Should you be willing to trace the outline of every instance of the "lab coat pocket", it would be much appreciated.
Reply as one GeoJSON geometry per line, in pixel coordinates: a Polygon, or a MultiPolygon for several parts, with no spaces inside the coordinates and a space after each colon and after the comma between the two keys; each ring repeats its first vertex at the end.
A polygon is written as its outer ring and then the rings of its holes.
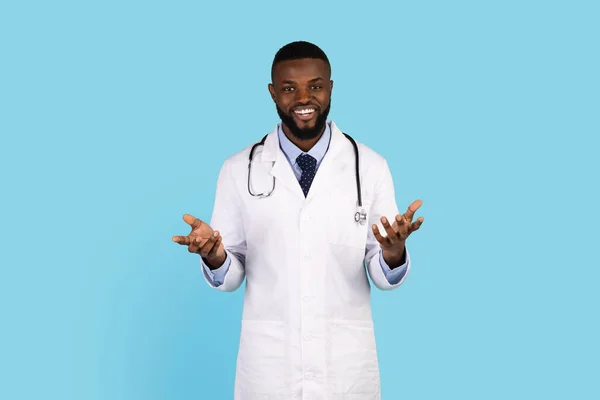
{"type": "Polygon", "coordinates": [[[327,239],[330,244],[337,245],[347,248],[351,248],[358,249],[364,252],[369,228],[368,223],[368,214],[370,210],[370,203],[363,201],[363,208],[358,208],[356,204],[356,199],[339,199],[333,203],[332,207],[327,210],[328,221],[327,232],[327,239]],[[361,224],[356,221],[356,213],[363,210],[367,213],[367,222],[361,224]]]}
{"type": "Polygon", "coordinates": [[[365,398],[378,398],[380,391],[379,371],[373,325],[372,321],[339,320],[331,322],[331,333],[329,377],[333,394],[338,395],[347,395],[358,394],[374,396],[365,398]]]}
{"type": "Polygon", "coordinates": [[[251,399],[258,395],[263,396],[258,398],[278,399],[285,388],[285,329],[282,323],[274,321],[262,321],[242,320],[242,325],[237,364],[236,384],[238,392],[242,395],[242,399],[251,399]]]}

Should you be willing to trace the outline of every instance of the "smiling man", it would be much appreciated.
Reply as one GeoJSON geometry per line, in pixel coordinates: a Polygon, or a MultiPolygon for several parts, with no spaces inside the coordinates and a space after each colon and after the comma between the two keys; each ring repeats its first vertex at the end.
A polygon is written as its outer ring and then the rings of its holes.
{"type": "Polygon", "coordinates": [[[307,42],[293,42],[280,49],[274,59],[268,88],[281,121],[260,143],[251,145],[225,160],[218,178],[214,207],[210,225],[186,213],[183,219],[192,227],[188,236],[174,236],[173,240],[199,256],[204,278],[210,287],[225,292],[237,290],[246,281],[234,393],[234,399],[380,399],[379,368],[370,301],[371,284],[384,291],[398,288],[405,280],[411,263],[405,240],[424,222],[422,217],[412,220],[422,201],[412,201],[404,214],[399,215],[391,173],[385,159],[363,144],[355,141],[328,118],[333,87],[330,62],[321,48],[307,42]]]}
{"type": "Polygon", "coordinates": [[[306,152],[315,144],[325,128],[330,108],[330,103],[333,83],[330,79],[331,69],[326,55],[316,48],[312,50],[321,53],[319,58],[304,58],[296,59],[295,47],[289,46],[282,49],[275,58],[272,69],[272,81],[278,84],[268,84],[270,93],[282,122],[283,131],[290,140],[297,141],[306,152]]]}

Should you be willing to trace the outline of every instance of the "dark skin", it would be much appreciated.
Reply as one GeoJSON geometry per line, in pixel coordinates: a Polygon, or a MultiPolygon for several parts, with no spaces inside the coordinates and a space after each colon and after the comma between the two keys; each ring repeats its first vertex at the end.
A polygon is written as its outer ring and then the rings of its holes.
{"type": "Polygon", "coordinates": [[[391,225],[385,216],[381,218],[381,222],[385,230],[386,236],[382,236],[376,224],[372,226],[373,233],[382,248],[382,255],[385,261],[391,269],[395,268],[405,263],[405,246],[406,240],[411,233],[419,229],[425,218],[420,217],[413,222],[414,214],[422,204],[422,200],[417,200],[410,204],[407,210],[404,214],[400,214],[396,215],[391,225]]]}
{"type": "Polygon", "coordinates": [[[190,225],[191,231],[187,236],[173,236],[172,240],[178,244],[187,246],[190,253],[199,254],[210,269],[216,269],[223,265],[226,259],[226,255],[224,246],[222,242],[222,237],[218,231],[214,231],[207,223],[189,214],[185,214],[183,218],[186,223],[190,225]]]}
{"type": "MultiPolygon", "coordinates": [[[[322,59],[301,59],[284,61],[277,64],[273,71],[273,81],[268,87],[272,100],[287,116],[292,118],[300,129],[314,128],[319,115],[329,107],[333,84],[329,67],[322,59]],[[307,108],[315,109],[313,113],[303,119],[293,111],[307,108]]],[[[405,243],[410,234],[419,229],[425,218],[421,217],[413,221],[415,213],[422,203],[419,199],[410,204],[406,212],[395,216],[391,224],[385,216],[380,219],[385,231],[384,237],[375,223],[372,227],[373,234],[381,246],[384,260],[392,269],[405,263],[405,243]]],[[[218,269],[226,260],[225,248],[219,232],[215,231],[206,223],[186,213],[183,220],[191,226],[191,233],[186,236],[174,236],[172,241],[188,247],[189,252],[199,254],[211,269],[218,269]]],[[[324,126],[313,139],[299,139],[293,134],[289,126],[282,123],[283,133],[302,151],[307,152],[317,143],[324,131],[324,126]]]]}
{"type": "MultiPolygon", "coordinates": [[[[296,124],[301,128],[311,128],[315,126],[317,115],[329,106],[333,86],[329,66],[321,59],[301,59],[281,62],[276,65],[273,72],[273,83],[269,84],[268,88],[272,98],[276,105],[295,120],[296,124]],[[305,121],[297,117],[293,111],[298,108],[303,108],[307,106],[314,107],[316,111],[314,116],[309,120],[305,121]]],[[[372,227],[373,233],[382,249],[384,259],[390,268],[395,268],[405,263],[405,241],[411,233],[419,229],[425,218],[421,217],[413,222],[414,214],[421,205],[421,201],[417,200],[410,205],[405,213],[396,215],[392,224],[383,216],[381,222],[385,230],[384,237],[375,223],[372,227]]],[[[318,141],[324,131],[324,127],[317,138],[305,140],[300,140],[293,135],[287,125],[282,124],[283,131],[286,135],[297,147],[306,152],[310,150],[318,141]]]]}
{"type": "MultiPolygon", "coordinates": [[[[269,92],[275,104],[287,114],[293,117],[297,125],[302,129],[314,127],[319,114],[329,106],[334,82],[330,78],[330,71],[328,65],[321,59],[301,59],[278,62],[273,71],[273,82],[268,85],[269,92]],[[297,108],[315,107],[314,116],[309,120],[301,120],[293,111],[297,108]]],[[[306,152],[312,148],[318,141],[325,128],[324,126],[320,133],[315,139],[300,140],[293,135],[289,127],[283,122],[282,127],[285,134],[297,147],[306,152]]]]}

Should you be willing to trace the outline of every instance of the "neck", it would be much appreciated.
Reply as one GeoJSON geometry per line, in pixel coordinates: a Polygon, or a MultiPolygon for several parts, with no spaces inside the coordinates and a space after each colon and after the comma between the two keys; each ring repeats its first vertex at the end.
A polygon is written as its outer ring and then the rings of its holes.
{"type": "Polygon", "coordinates": [[[319,140],[323,134],[326,128],[326,126],[323,127],[320,132],[315,138],[302,140],[294,136],[288,126],[282,123],[282,128],[284,133],[289,140],[300,149],[304,152],[308,152],[319,140]]]}

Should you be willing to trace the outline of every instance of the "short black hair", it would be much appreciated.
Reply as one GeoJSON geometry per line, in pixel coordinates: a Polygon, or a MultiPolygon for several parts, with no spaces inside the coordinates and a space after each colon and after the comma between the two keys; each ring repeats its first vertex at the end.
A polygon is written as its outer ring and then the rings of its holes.
{"type": "Polygon", "coordinates": [[[273,80],[274,71],[276,64],[282,61],[302,59],[306,58],[321,59],[327,64],[330,74],[331,72],[331,66],[328,58],[324,51],[315,44],[305,41],[294,41],[286,45],[279,49],[274,58],[271,71],[271,77],[273,80]]]}

